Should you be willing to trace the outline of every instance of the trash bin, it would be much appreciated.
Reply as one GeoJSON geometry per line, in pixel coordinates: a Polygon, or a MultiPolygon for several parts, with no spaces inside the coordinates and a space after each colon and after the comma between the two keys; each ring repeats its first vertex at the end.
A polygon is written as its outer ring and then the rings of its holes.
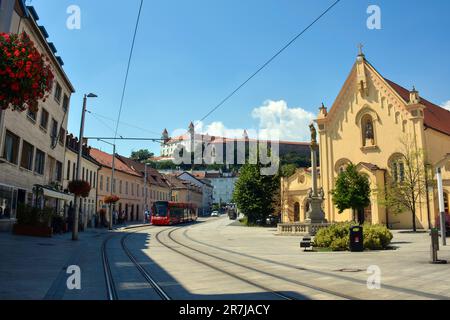
{"type": "Polygon", "coordinates": [[[363,227],[361,226],[356,226],[351,228],[350,229],[350,251],[353,252],[363,252],[364,250],[364,244],[363,227]]]}

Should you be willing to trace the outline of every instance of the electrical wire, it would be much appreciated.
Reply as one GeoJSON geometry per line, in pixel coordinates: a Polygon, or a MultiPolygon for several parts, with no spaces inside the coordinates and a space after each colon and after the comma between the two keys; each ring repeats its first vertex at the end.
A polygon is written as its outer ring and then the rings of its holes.
{"type": "MultiPolygon", "coordinates": [[[[123,104],[125,96],[127,85],[129,73],[130,68],[134,50],[136,38],[140,20],[143,4],[144,0],[141,0],[138,14],[134,31],[131,48],[128,60],[127,68],[123,87],[120,105],[119,112],[116,125],[115,135],[115,139],[117,138],[120,122],[123,109],[123,104]]],[[[114,143],[116,142],[115,140],[114,143]]]]}
{"type": "Polygon", "coordinates": [[[217,105],[195,124],[195,128],[196,127],[207,118],[221,107],[240,90],[257,75],[264,69],[272,62],[283,52],[289,47],[305,33],[323,17],[337,5],[341,0],[337,0],[331,5],[306,27],[284,46],[274,55],[260,67],[252,74],[241,84],[233,91],[228,95],[217,105]]]}

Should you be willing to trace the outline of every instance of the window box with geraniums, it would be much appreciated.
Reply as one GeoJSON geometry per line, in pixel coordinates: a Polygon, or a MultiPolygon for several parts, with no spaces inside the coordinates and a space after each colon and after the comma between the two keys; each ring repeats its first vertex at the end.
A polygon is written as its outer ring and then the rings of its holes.
{"type": "Polygon", "coordinates": [[[0,33],[0,109],[4,110],[9,109],[21,112],[28,109],[34,112],[38,111],[38,101],[45,101],[52,88],[54,75],[49,64],[49,59],[40,54],[33,42],[26,33],[16,34],[0,33]]]}
{"type": "Polygon", "coordinates": [[[114,204],[116,203],[121,199],[117,196],[113,195],[112,196],[108,196],[104,198],[104,203],[107,204],[114,204]]]}

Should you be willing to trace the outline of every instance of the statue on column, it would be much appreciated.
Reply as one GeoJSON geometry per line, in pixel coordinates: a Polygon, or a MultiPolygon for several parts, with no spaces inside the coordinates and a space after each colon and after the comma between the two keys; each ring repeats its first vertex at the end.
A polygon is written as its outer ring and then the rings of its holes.
{"type": "Polygon", "coordinates": [[[317,145],[317,131],[314,125],[315,124],[310,124],[311,138],[311,145],[312,147],[316,147],[317,145]]]}

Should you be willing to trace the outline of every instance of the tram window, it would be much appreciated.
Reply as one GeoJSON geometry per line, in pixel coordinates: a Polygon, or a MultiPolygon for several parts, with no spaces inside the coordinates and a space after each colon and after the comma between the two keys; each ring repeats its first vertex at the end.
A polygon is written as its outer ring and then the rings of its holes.
{"type": "Polygon", "coordinates": [[[168,208],[167,204],[161,203],[156,203],[154,206],[154,216],[157,217],[167,217],[167,214],[168,208]]]}

